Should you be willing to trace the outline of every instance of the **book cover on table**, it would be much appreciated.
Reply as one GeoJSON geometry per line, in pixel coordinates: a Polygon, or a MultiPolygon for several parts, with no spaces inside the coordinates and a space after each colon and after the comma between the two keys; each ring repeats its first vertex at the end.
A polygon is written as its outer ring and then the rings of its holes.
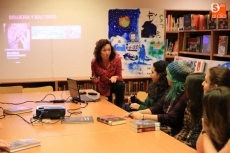
{"type": "Polygon", "coordinates": [[[32,112],[32,108],[25,106],[16,106],[18,107],[13,107],[8,109],[4,109],[4,113],[9,114],[22,114],[23,113],[32,112]]]}
{"type": "Polygon", "coordinates": [[[93,117],[91,116],[81,116],[77,117],[71,117],[62,119],[61,123],[64,124],[75,124],[90,123],[94,123],[93,117]]]}
{"type": "Polygon", "coordinates": [[[152,120],[134,120],[130,121],[129,125],[134,128],[142,128],[153,127],[160,126],[160,122],[159,122],[152,120]]]}
{"type": "Polygon", "coordinates": [[[15,140],[11,142],[11,147],[8,149],[6,150],[11,153],[26,149],[34,147],[41,145],[41,141],[34,138],[25,138],[21,139],[15,140]]]}
{"type": "Polygon", "coordinates": [[[110,125],[114,125],[125,124],[126,123],[126,119],[112,115],[105,115],[103,116],[99,116],[97,117],[97,121],[100,122],[110,125]]]}
{"type": "Polygon", "coordinates": [[[137,128],[130,126],[129,125],[129,129],[130,129],[135,132],[138,133],[147,132],[152,131],[156,131],[156,127],[149,127],[141,128],[137,128]]]}

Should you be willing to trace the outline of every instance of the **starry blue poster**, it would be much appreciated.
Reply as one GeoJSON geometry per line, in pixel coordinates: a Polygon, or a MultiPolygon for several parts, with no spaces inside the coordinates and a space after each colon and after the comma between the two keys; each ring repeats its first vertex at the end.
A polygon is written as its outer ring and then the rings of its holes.
{"type": "Polygon", "coordinates": [[[136,9],[113,9],[109,10],[108,15],[108,21],[109,19],[108,27],[109,31],[108,32],[108,37],[116,51],[116,52],[120,54],[122,60],[123,72],[122,72],[124,76],[130,76],[134,75],[149,76],[152,65],[155,61],[162,60],[164,55],[164,41],[163,37],[164,31],[164,9],[144,9],[138,8],[136,9]]]}

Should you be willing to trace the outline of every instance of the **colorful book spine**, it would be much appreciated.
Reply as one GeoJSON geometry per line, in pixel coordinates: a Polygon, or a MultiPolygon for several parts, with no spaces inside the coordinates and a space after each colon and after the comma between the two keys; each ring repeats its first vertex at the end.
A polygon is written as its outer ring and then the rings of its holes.
{"type": "Polygon", "coordinates": [[[155,127],[159,127],[160,129],[160,122],[159,122],[152,120],[133,120],[135,121],[130,121],[129,125],[132,127],[137,129],[138,128],[142,128],[155,127]]]}
{"type": "Polygon", "coordinates": [[[131,126],[128,127],[133,131],[137,133],[147,132],[152,131],[156,131],[156,127],[152,127],[140,128],[135,128],[131,126]]]}
{"type": "Polygon", "coordinates": [[[103,123],[113,126],[114,125],[125,124],[126,122],[126,120],[124,118],[118,117],[111,115],[107,115],[105,116],[101,116],[97,117],[97,121],[103,123]]]}

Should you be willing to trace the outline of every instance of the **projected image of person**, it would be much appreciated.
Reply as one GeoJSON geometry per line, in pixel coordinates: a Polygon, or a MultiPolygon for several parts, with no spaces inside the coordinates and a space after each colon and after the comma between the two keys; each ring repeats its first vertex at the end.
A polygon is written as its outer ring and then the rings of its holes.
{"type": "Polygon", "coordinates": [[[3,26],[6,39],[6,45],[5,50],[8,51],[15,51],[26,50],[30,50],[30,28],[29,24],[25,23],[14,23],[8,24],[4,23],[3,26]]]}
{"type": "Polygon", "coordinates": [[[121,57],[116,53],[114,48],[109,40],[105,39],[102,39],[96,42],[96,46],[94,50],[94,57],[91,63],[92,76],[93,78],[92,80],[95,85],[97,85],[99,92],[103,95],[107,97],[108,97],[108,101],[112,102],[112,95],[114,92],[115,96],[115,101],[114,103],[121,108],[124,102],[124,91],[125,87],[124,82],[122,76],[122,68],[121,57]]]}

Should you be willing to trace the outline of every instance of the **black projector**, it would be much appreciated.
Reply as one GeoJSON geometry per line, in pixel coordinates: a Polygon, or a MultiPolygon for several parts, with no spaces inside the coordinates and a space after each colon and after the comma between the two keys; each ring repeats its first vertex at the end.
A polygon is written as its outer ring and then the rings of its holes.
{"type": "Polygon", "coordinates": [[[41,106],[37,106],[36,111],[36,118],[39,119],[49,118],[52,119],[59,119],[64,117],[65,115],[66,109],[64,105],[39,105],[41,106]]]}

